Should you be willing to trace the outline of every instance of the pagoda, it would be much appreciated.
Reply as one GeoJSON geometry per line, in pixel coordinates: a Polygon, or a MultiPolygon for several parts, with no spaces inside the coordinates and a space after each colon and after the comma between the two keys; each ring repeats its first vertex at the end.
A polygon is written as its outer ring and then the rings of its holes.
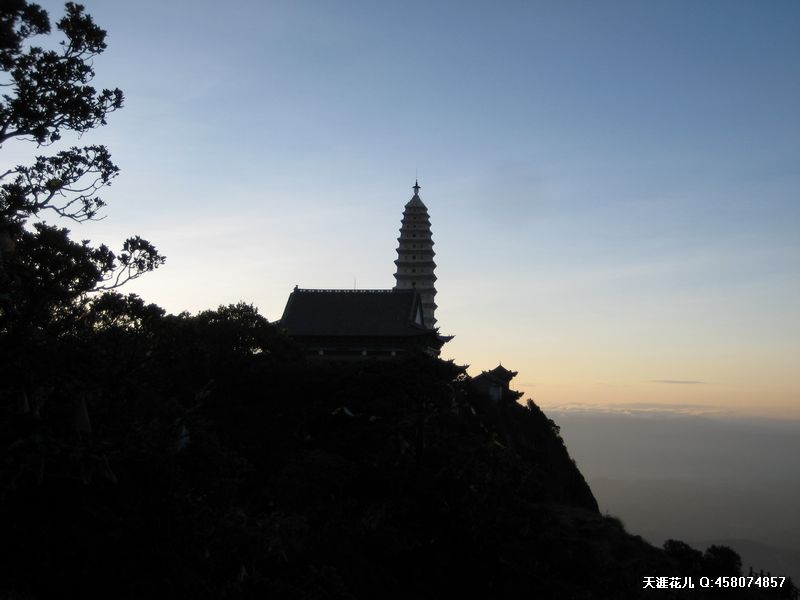
{"type": "Polygon", "coordinates": [[[428,211],[419,196],[420,185],[415,181],[413,197],[405,204],[400,232],[395,278],[397,284],[391,289],[346,290],[342,289],[301,289],[298,285],[290,295],[281,319],[277,322],[279,329],[291,337],[304,348],[308,357],[336,360],[395,357],[410,352],[420,351],[438,357],[441,349],[453,336],[440,335],[435,325],[435,270],[433,244],[428,211]]]}
{"type": "Polygon", "coordinates": [[[395,279],[396,281],[395,290],[416,290],[421,298],[424,322],[427,327],[434,328],[436,323],[435,312],[437,306],[435,302],[436,290],[435,285],[436,277],[434,273],[435,267],[432,235],[428,210],[418,194],[421,187],[415,180],[413,197],[405,204],[398,241],[395,279]]]}

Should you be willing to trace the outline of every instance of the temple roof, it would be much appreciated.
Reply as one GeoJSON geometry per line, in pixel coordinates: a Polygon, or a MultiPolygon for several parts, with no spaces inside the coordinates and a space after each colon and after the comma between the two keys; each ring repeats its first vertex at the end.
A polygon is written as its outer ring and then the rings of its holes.
{"type": "Polygon", "coordinates": [[[509,381],[515,377],[519,372],[511,371],[505,368],[501,364],[487,372],[497,378],[509,381]]]}
{"type": "Polygon", "coordinates": [[[508,370],[501,365],[499,365],[491,370],[482,372],[474,378],[475,380],[482,379],[487,379],[506,385],[519,373],[517,372],[508,370]]]}
{"type": "Polygon", "coordinates": [[[415,194],[406,204],[405,207],[414,207],[416,206],[426,208],[424,204],[419,196],[415,194]]]}
{"type": "Polygon", "coordinates": [[[424,326],[419,294],[414,290],[320,290],[295,288],[288,300],[279,326],[293,336],[375,336],[400,337],[426,335],[437,331],[424,326]]]}

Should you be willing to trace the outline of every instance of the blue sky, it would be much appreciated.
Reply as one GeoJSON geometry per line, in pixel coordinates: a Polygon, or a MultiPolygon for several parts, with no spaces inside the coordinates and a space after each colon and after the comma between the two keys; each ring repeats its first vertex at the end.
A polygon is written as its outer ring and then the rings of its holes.
{"type": "MultiPolygon", "coordinates": [[[[126,93],[126,107],[83,141],[107,143],[123,171],[108,193],[107,220],[80,227],[80,236],[113,243],[134,232],[154,241],[169,258],[166,267],[129,288],[173,311],[197,310],[243,299],[255,303],[270,320],[278,319],[291,287],[391,287],[400,215],[417,170],[434,227],[441,331],[457,335],[445,354],[477,372],[501,361],[519,371],[518,385],[541,404],[644,402],[713,404],[743,411],[800,415],[800,198],[800,4],[793,2],[507,2],[498,7],[480,2],[86,2],[87,9],[109,33],[109,51],[96,61],[98,85],[119,85],[126,93]],[[703,381],[694,385],[656,383],[665,381],[703,381]]],[[[55,17],[60,3],[43,2],[55,17]]]]}

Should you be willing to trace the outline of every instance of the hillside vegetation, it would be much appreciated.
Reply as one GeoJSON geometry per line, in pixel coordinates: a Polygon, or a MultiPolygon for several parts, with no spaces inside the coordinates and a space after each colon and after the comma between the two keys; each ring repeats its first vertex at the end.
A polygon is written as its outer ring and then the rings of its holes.
{"type": "MultiPolygon", "coordinates": [[[[250,306],[241,304],[199,314],[172,316],[134,297],[109,294],[93,302],[81,329],[39,348],[37,376],[12,388],[4,384],[2,430],[0,591],[16,598],[173,596],[199,598],[279,597],[286,598],[440,598],[479,593],[491,598],[632,598],[655,593],[642,589],[645,576],[734,575],[741,569],[734,551],[715,546],[703,554],[675,541],[660,550],[625,532],[619,520],[599,514],[593,495],[569,456],[555,425],[535,404],[495,404],[472,392],[463,367],[421,355],[390,361],[310,362],[250,306]]],[[[787,587],[769,592],[753,590],[739,597],[792,597],[787,587]]],[[[696,588],[685,597],[715,597],[696,588]]],[[[658,590],[663,597],[681,597],[675,592],[658,590]]]]}

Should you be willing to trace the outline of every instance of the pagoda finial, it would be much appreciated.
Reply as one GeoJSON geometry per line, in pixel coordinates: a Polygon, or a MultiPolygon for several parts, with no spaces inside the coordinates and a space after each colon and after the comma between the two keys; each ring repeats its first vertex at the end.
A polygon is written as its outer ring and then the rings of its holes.
{"type": "Polygon", "coordinates": [[[415,180],[415,184],[413,187],[415,196],[418,196],[419,189],[421,189],[421,186],[419,186],[418,181],[419,180],[415,180]]]}

